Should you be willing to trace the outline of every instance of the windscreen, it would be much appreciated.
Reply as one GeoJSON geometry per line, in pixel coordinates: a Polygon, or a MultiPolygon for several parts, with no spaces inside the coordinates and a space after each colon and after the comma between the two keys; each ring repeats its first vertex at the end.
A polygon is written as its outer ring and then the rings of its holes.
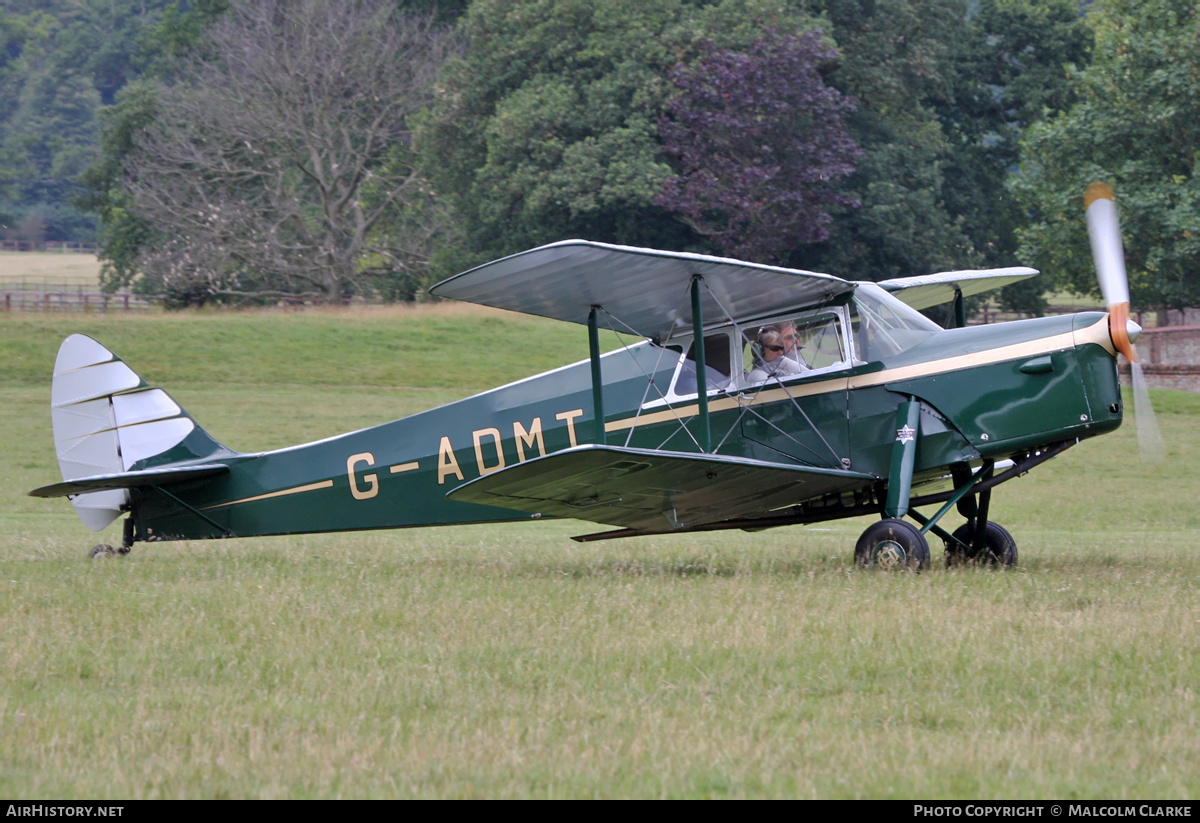
{"type": "Polygon", "coordinates": [[[852,303],[852,323],[857,357],[865,361],[876,361],[892,356],[913,347],[941,329],[938,325],[877,286],[870,284],[860,284],[856,289],[852,303]]]}

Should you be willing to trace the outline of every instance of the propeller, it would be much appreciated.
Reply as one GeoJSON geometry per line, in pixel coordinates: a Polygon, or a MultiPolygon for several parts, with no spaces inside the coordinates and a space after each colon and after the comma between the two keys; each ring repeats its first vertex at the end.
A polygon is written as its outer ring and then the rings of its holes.
{"type": "Polygon", "coordinates": [[[1113,189],[1106,183],[1097,181],[1088,186],[1083,195],[1089,239],[1100,288],[1109,311],[1109,330],[1114,347],[1130,362],[1134,401],[1134,415],[1137,427],[1139,447],[1143,460],[1158,462],[1165,455],[1165,448],[1150,401],[1144,374],[1133,343],[1141,333],[1141,327],[1129,319],[1130,303],[1127,273],[1113,189]]]}

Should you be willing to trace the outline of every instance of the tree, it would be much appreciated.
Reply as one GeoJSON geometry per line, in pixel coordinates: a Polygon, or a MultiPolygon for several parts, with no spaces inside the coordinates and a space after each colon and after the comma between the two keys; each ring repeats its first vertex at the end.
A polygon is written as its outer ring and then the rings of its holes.
{"type": "Polygon", "coordinates": [[[84,191],[74,199],[78,208],[98,216],[97,238],[101,263],[101,282],[106,288],[114,289],[135,283],[139,289],[154,293],[161,291],[161,283],[148,283],[140,277],[139,261],[142,249],[153,246],[156,236],[150,225],[133,211],[130,194],[124,186],[126,159],[134,149],[135,138],[154,121],[160,85],[172,79],[175,65],[199,48],[203,34],[228,8],[227,0],[192,0],[183,13],[173,4],[168,5],[157,22],[146,27],[140,35],[138,64],[145,64],[144,73],[116,92],[114,104],[101,109],[97,116],[100,138],[97,157],[79,178],[84,191]]]}
{"type": "Polygon", "coordinates": [[[1071,108],[1030,128],[1022,144],[1021,172],[1012,188],[1034,217],[1019,234],[1023,253],[1031,264],[1057,275],[1061,284],[1082,294],[1098,293],[1087,240],[1081,196],[1087,183],[1104,179],[1117,189],[1133,303],[1140,306],[1181,308],[1200,304],[1200,178],[1200,48],[1200,17],[1194,3],[1181,0],[1097,0],[1089,16],[1097,35],[1092,64],[1072,76],[1078,100],[1071,108]]]}
{"type": "Polygon", "coordinates": [[[0,192],[0,211],[27,216],[43,226],[49,239],[92,240],[95,233],[95,219],[81,212],[74,200],[81,193],[80,172],[95,156],[97,148],[97,113],[137,72],[145,57],[142,35],[160,16],[167,0],[11,0],[0,13],[0,160],[3,188],[0,192]]]}
{"type": "Polygon", "coordinates": [[[87,238],[93,231],[92,221],[69,207],[68,200],[75,192],[75,178],[88,161],[95,142],[94,114],[100,98],[83,73],[62,70],[55,59],[55,45],[62,32],[63,22],[50,11],[31,11],[21,15],[7,10],[0,13],[0,138],[0,210],[10,214],[17,227],[9,226],[9,232],[28,240],[87,238]]]}
{"type": "Polygon", "coordinates": [[[138,240],[136,268],[165,289],[190,298],[302,295],[333,302],[382,280],[420,277],[438,224],[420,206],[431,196],[411,149],[409,117],[431,100],[433,80],[454,44],[426,15],[405,14],[387,0],[277,2],[273,0],[239,0],[204,32],[197,47],[174,60],[172,82],[158,85],[148,126],[136,133],[123,165],[128,208],[148,229],[138,240]]]}
{"type": "MultiPolygon", "coordinates": [[[[987,151],[1000,139],[1010,141],[1020,122],[1059,98],[1037,96],[1024,77],[1053,78],[1060,69],[1072,30],[1056,16],[1073,0],[980,0],[980,24],[969,21],[967,0],[617,0],[601,4],[583,0],[475,0],[460,24],[470,43],[465,56],[451,64],[439,84],[438,102],[419,130],[419,143],[439,194],[450,199],[465,229],[464,254],[440,261],[444,273],[545,242],[574,237],[693,251],[713,251],[713,239],[695,232],[657,198],[677,171],[656,128],[677,90],[667,76],[676,65],[694,66],[712,48],[741,54],[769,28],[789,37],[820,28],[842,56],[824,81],[860,104],[846,119],[847,132],[863,151],[852,172],[829,186],[843,200],[861,203],[860,209],[832,208],[828,239],[777,251],[785,264],[870,280],[990,263],[1012,264],[1014,210],[991,207],[1004,199],[1002,183],[1012,164],[987,151]],[[1002,121],[974,122],[954,110],[969,92],[980,106],[998,92],[1023,102],[1002,121]],[[1046,30],[1021,42],[1019,28],[1041,24],[1046,30]],[[992,62],[970,59],[980,47],[992,62]],[[1005,11],[990,17],[993,4],[1005,11]],[[1038,16],[1043,5],[1055,13],[1038,16]]],[[[741,93],[752,98],[760,91],[743,86],[741,93]]],[[[712,193],[734,202],[736,193],[712,193]]]]}
{"type": "Polygon", "coordinates": [[[862,151],[846,132],[845,116],[855,108],[855,101],[825,84],[821,72],[832,67],[838,53],[823,42],[820,31],[790,37],[770,30],[740,53],[703,45],[698,64],[677,66],[668,76],[683,93],[671,100],[658,127],[668,153],[678,158],[680,175],[669,179],[654,203],[682,214],[699,233],[713,237],[731,256],[773,264],[800,245],[826,239],[833,208],[858,206],[857,202],[833,189],[834,182],[850,173],[862,151]]]}
{"type": "Polygon", "coordinates": [[[836,216],[826,241],[799,247],[786,262],[799,268],[829,272],[856,279],[882,279],[962,266],[971,259],[971,245],[945,203],[942,173],[950,147],[932,106],[950,93],[954,74],[953,45],[966,29],[965,3],[958,0],[814,0],[806,5],[827,19],[827,30],[842,52],[838,71],[828,78],[832,85],[860,101],[856,111],[848,117],[849,133],[864,151],[853,173],[836,184],[839,191],[862,206],[836,216]]]}
{"type": "MultiPolygon", "coordinates": [[[[1094,37],[1082,17],[1079,0],[981,0],[977,12],[969,17],[966,35],[955,43],[954,62],[956,67],[952,94],[934,105],[951,148],[944,166],[943,192],[947,210],[959,219],[979,265],[1004,266],[1017,262],[1016,230],[1026,218],[1022,208],[1006,189],[1008,179],[1018,162],[1020,137],[1024,130],[1037,121],[1069,107],[1074,101],[1074,89],[1068,78],[1068,66],[1085,67],[1089,58],[1094,37]]],[[[1035,278],[1003,289],[1000,300],[1008,309],[1040,314],[1045,305],[1046,278],[1035,278]]]]}
{"type": "Polygon", "coordinates": [[[440,82],[437,103],[418,131],[419,143],[439,194],[449,198],[465,229],[464,251],[441,260],[443,274],[545,242],[574,237],[629,244],[708,251],[711,246],[653,200],[673,173],[658,135],[658,123],[675,88],[666,77],[673,66],[696,59],[705,40],[720,48],[743,48],[772,24],[782,32],[803,32],[815,27],[810,17],[790,9],[784,0],[610,0],[475,0],[460,24],[469,44],[463,57],[449,65],[440,82]]]}

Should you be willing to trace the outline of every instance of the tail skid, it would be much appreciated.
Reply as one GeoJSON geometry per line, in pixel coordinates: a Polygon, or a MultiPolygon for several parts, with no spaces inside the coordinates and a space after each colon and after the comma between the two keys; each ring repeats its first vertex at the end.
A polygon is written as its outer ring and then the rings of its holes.
{"type": "Polygon", "coordinates": [[[77,334],[67,338],[60,347],[54,368],[51,412],[56,451],[64,482],[32,491],[34,497],[69,496],[80,518],[93,531],[101,531],[130,507],[130,489],[151,483],[164,484],[227,470],[219,458],[237,454],[211,438],[164,390],[149,386],[119,358],[91,337],[77,334]]]}

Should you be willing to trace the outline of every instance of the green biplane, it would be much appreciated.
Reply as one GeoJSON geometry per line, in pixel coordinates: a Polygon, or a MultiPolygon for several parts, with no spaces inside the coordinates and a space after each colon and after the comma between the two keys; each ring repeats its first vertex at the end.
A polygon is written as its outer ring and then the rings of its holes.
{"type": "MultiPolygon", "coordinates": [[[[1126,308],[966,328],[963,298],[1037,274],[1028,268],[952,272],[871,283],[720,258],[567,240],[491,262],[438,284],[432,294],[588,326],[590,359],[380,426],[269,453],[239,453],[212,439],[163,389],[151,387],[113,353],[91,338],[73,334],[59,348],[52,386],[53,429],[63,481],[30,492],[39,497],[68,496],[85,524],[97,531],[126,514],[122,554],[136,543],[573,517],[615,528],[575,537],[579,541],[727,529],[755,530],[869,514],[881,516],[856,543],[854,560],[864,566],[920,569],[930,565],[929,532],[944,540],[948,561],[1013,565],[1018,551],[1010,534],[988,518],[991,491],[1080,441],[1118,428],[1123,412],[1116,367],[1118,349],[1135,358],[1126,308]],[[598,336],[604,328],[643,339],[602,355],[598,336]],[[916,310],[949,303],[947,329],[916,310]],[[939,524],[954,507],[967,521],[951,533],[939,524]]],[[[1098,265],[1123,269],[1113,207],[1099,232],[1118,245],[1098,265]]]]}

